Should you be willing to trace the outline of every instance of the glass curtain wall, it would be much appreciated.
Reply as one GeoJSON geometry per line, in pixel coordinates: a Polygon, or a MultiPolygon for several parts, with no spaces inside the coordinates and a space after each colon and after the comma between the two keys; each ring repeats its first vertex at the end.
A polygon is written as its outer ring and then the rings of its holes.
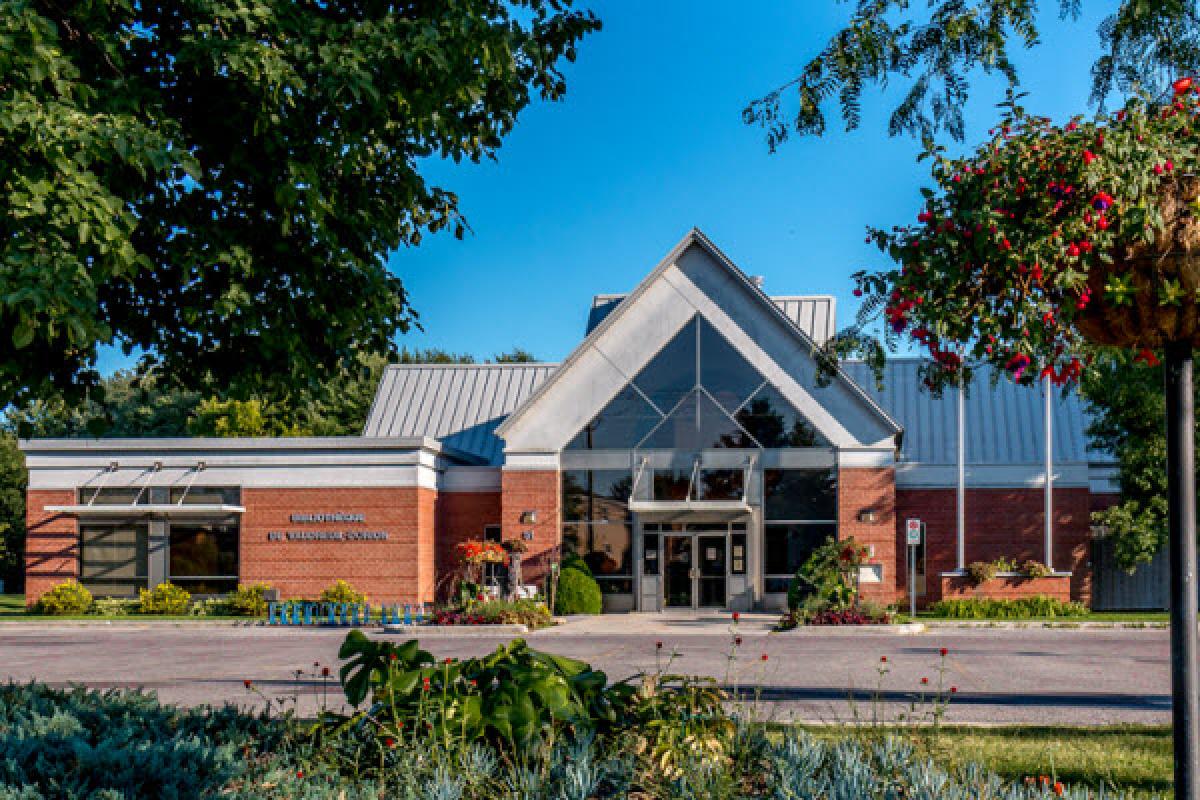
{"type": "Polygon", "coordinates": [[[764,471],[764,502],[763,506],[764,528],[764,592],[769,593],[787,592],[792,577],[818,546],[837,535],[837,474],[834,468],[822,469],[768,469],[764,471]]]}
{"type": "Polygon", "coordinates": [[[565,470],[562,476],[563,550],[581,557],[591,570],[605,594],[624,594],[633,592],[633,527],[628,505],[633,478],[628,470],[565,470]]]}

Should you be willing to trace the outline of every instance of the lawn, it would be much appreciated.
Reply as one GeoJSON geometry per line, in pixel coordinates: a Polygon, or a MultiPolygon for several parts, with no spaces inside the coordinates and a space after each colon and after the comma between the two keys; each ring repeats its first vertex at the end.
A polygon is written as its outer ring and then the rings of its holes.
{"type": "MultiPolygon", "coordinates": [[[[1127,612],[1107,612],[1089,611],[1086,615],[1078,616],[990,619],[967,619],[938,616],[928,611],[918,611],[915,621],[922,622],[948,621],[985,624],[989,622],[1034,623],[1078,623],[1082,622],[1093,623],[1133,623],[1162,624],[1169,623],[1169,613],[1152,611],[1142,612],[1133,611],[1127,612]]],[[[913,619],[905,612],[896,617],[901,621],[909,621],[913,619]]]]}
{"type": "MultiPolygon", "coordinates": [[[[915,738],[923,750],[944,767],[951,768],[971,762],[981,764],[1006,779],[1019,782],[1028,776],[1046,775],[1069,784],[1099,786],[1130,791],[1137,798],[1172,797],[1172,742],[1170,726],[1071,727],[1067,726],[1005,726],[986,728],[945,725],[936,736],[926,729],[915,733],[909,729],[888,731],[904,738],[915,738]]],[[[801,726],[816,736],[834,738],[864,735],[861,730],[801,726]]],[[[871,728],[869,735],[876,735],[880,730],[871,728]]]]}
{"type": "Polygon", "coordinates": [[[0,617],[15,615],[23,615],[25,612],[25,598],[23,594],[0,594],[0,617]]]}

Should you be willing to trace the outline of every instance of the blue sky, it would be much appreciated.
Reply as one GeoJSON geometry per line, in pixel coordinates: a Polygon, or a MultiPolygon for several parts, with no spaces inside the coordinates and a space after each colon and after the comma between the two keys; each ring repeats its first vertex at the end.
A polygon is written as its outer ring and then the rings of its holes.
{"type": "MultiPolygon", "coordinates": [[[[856,270],[885,263],[863,240],[867,224],[886,226],[910,220],[915,214],[926,169],[914,161],[919,148],[912,140],[887,138],[886,117],[896,98],[867,90],[862,128],[846,134],[834,118],[825,138],[794,139],[769,155],[760,130],[744,125],[739,114],[749,101],[791,78],[845,21],[853,4],[819,0],[728,3],[715,0],[599,0],[590,4],[604,22],[604,30],[582,42],[577,62],[567,67],[568,97],[557,104],[538,103],[525,112],[493,163],[466,166],[431,161],[425,171],[432,181],[456,192],[473,231],[461,242],[446,234],[426,238],[420,247],[393,254],[388,265],[403,279],[426,330],[401,337],[400,344],[469,352],[484,358],[519,345],[545,360],[561,360],[581,339],[592,294],[629,291],[693,225],[702,229],[746,272],[765,276],[765,290],[775,294],[826,293],[837,295],[840,321],[850,321],[855,307],[849,275],[856,270]]],[[[1059,23],[1056,2],[1045,2],[1044,45],[1019,57],[1030,109],[1058,118],[1087,110],[1089,67],[1097,52],[1095,28],[1106,9],[1093,9],[1078,23],[1059,23]]],[[[999,81],[977,80],[969,109],[968,141],[977,141],[995,119],[994,103],[1003,97],[999,81]]],[[[101,365],[110,370],[121,362],[108,354],[101,365]]]]}

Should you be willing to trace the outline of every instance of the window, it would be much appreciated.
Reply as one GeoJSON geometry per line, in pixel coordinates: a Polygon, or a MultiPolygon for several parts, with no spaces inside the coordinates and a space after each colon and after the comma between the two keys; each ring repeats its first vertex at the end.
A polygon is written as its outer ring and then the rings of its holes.
{"type": "Polygon", "coordinates": [[[577,554],[588,564],[604,593],[632,593],[632,552],[633,530],[628,507],[633,478],[627,470],[567,470],[562,473],[563,514],[563,550],[577,554]]]}
{"type": "Polygon", "coordinates": [[[803,521],[808,520],[835,521],[837,504],[836,491],[836,471],[832,469],[769,469],[764,471],[764,513],[767,520],[803,521]]]}
{"type": "Polygon", "coordinates": [[[707,320],[695,315],[657,355],[566,445],[569,450],[612,449],[673,449],[696,450],[715,448],[756,449],[762,447],[829,447],[829,443],[815,429],[707,320]]]}
{"type": "Polygon", "coordinates": [[[769,469],[764,471],[764,592],[786,592],[792,577],[814,551],[828,539],[837,537],[837,475],[834,469],[769,469]]]}
{"type": "Polygon", "coordinates": [[[82,524],[80,528],[80,582],[96,596],[136,596],[139,589],[148,586],[148,526],[144,524],[120,525],[100,525],[82,524]]]}
{"type": "Polygon", "coordinates": [[[659,570],[658,535],[657,531],[643,533],[643,575],[659,575],[659,570]]]}
{"type": "Polygon", "coordinates": [[[563,499],[563,517],[565,521],[623,520],[629,517],[628,503],[632,489],[632,476],[628,470],[567,470],[562,473],[563,499]]]}
{"type": "Polygon", "coordinates": [[[236,588],[238,577],[238,525],[207,523],[171,523],[169,537],[169,579],[194,594],[216,594],[231,591],[236,588]]]}
{"type": "Polygon", "coordinates": [[[110,488],[83,488],[79,490],[79,500],[81,504],[102,505],[121,505],[146,504],[151,502],[151,492],[149,488],[139,487],[114,487],[110,488]]]}
{"type": "Polygon", "coordinates": [[[170,503],[174,504],[195,505],[240,505],[240,489],[230,487],[194,487],[178,487],[170,489],[170,503]]]}
{"type": "MultiPolygon", "coordinates": [[[[488,562],[483,565],[483,582],[487,585],[500,585],[506,570],[506,565],[488,562]]],[[[502,526],[497,524],[483,526],[483,542],[502,543],[502,526]]]]}
{"type": "Polygon", "coordinates": [[[731,574],[736,574],[743,575],[746,573],[747,545],[747,535],[744,533],[733,533],[731,536],[731,574]]]}

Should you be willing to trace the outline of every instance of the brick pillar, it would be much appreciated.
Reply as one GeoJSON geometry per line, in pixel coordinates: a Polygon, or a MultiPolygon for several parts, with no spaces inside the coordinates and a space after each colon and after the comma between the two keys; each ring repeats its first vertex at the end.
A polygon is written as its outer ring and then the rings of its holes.
{"type": "Polygon", "coordinates": [[[866,561],[882,571],[882,583],[861,583],[861,595],[866,599],[885,604],[896,602],[898,595],[895,505],[895,473],[892,467],[876,468],[841,468],[838,474],[838,521],[840,538],[853,538],[860,544],[873,547],[874,554],[866,561]],[[873,520],[860,519],[868,509],[873,511],[873,520]]]}
{"type": "Polygon", "coordinates": [[[72,490],[29,490],[26,495],[26,508],[25,596],[27,604],[32,604],[43,594],[62,582],[79,576],[79,541],[76,520],[68,516],[44,510],[46,505],[68,505],[76,503],[76,493],[72,490]]]}
{"type": "Polygon", "coordinates": [[[502,538],[506,540],[522,538],[525,532],[532,531],[532,541],[527,541],[528,551],[524,556],[522,570],[525,582],[541,584],[548,573],[550,564],[558,561],[561,545],[560,509],[560,473],[556,470],[516,470],[504,469],[502,473],[502,507],[501,512],[502,538]],[[536,522],[522,522],[525,512],[535,512],[536,522]]]}

